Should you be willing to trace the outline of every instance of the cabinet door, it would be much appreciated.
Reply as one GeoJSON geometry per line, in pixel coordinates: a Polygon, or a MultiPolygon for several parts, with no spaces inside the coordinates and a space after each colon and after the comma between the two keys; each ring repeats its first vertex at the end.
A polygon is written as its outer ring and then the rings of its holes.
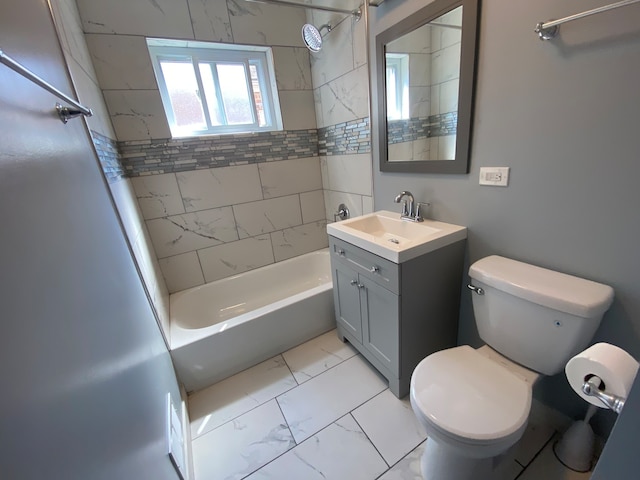
{"type": "Polygon", "coordinates": [[[360,342],[362,342],[362,324],[360,306],[360,291],[357,273],[345,266],[337,262],[333,264],[334,275],[333,278],[334,284],[333,289],[336,319],[346,330],[360,342]]]}
{"type": "Polygon", "coordinates": [[[360,282],[366,288],[360,289],[363,330],[363,345],[394,374],[399,375],[399,296],[371,281],[360,276],[360,282]]]}

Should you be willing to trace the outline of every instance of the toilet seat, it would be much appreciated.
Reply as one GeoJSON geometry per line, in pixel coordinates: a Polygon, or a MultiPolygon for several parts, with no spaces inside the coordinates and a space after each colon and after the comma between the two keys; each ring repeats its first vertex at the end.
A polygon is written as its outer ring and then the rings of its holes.
{"type": "Polygon", "coordinates": [[[531,405],[532,390],[531,385],[499,364],[466,345],[436,352],[423,359],[414,370],[411,381],[411,399],[413,404],[422,413],[424,418],[439,434],[457,442],[468,445],[486,446],[505,443],[515,443],[526,425],[531,405]]]}

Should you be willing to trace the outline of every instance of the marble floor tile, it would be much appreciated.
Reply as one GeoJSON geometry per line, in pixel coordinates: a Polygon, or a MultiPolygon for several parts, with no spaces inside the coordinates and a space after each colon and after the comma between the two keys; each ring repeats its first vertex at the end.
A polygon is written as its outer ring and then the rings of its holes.
{"type": "Polygon", "coordinates": [[[397,463],[382,476],[377,480],[423,480],[421,473],[421,467],[420,463],[426,442],[423,442],[419,445],[401,460],[397,463]]]}
{"type": "Polygon", "coordinates": [[[272,400],[201,436],[192,442],[192,447],[195,478],[199,480],[229,480],[242,479],[295,446],[295,442],[275,400],[272,400]]]}
{"type": "Polygon", "coordinates": [[[279,355],[193,394],[189,398],[189,410],[191,422],[191,434],[194,439],[210,431],[228,421],[272,399],[296,386],[297,384],[283,358],[279,355]]]}
{"type": "Polygon", "coordinates": [[[537,407],[538,403],[533,402],[528,424],[523,436],[515,447],[513,454],[513,458],[525,468],[543,448],[556,432],[554,428],[543,416],[543,411],[537,407]]]}
{"type": "Polygon", "coordinates": [[[586,472],[582,473],[573,471],[565,467],[555,456],[553,449],[553,443],[560,437],[559,436],[549,441],[542,451],[524,471],[522,475],[518,477],[518,480],[587,480],[591,477],[591,472],[586,472]]]}
{"type": "Polygon", "coordinates": [[[383,379],[361,356],[357,355],[347,360],[319,375],[277,398],[278,402],[295,438],[298,443],[313,435],[387,388],[387,384],[383,379]]]}
{"type": "Polygon", "coordinates": [[[274,480],[293,479],[316,480],[372,480],[378,478],[388,467],[352,417],[348,414],[307,440],[250,476],[248,480],[274,480]]]}
{"type": "Polygon", "coordinates": [[[339,340],[334,329],[286,352],[282,354],[297,382],[301,384],[334,366],[356,355],[357,351],[349,344],[339,340]]]}
{"type": "Polygon", "coordinates": [[[414,414],[408,396],[401,400],[396,397],[388,389],[383,392],[356,409],[352,413],[355,419],[389,465],[393,465],[414,449],[427,438],[426,432],[414,414]]]}

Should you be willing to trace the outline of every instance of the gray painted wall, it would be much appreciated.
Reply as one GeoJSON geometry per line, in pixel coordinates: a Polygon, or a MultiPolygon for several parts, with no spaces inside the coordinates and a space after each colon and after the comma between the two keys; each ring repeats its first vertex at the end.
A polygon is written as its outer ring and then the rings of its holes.
{"type": "MultiPolygon", "coordinates": [[[[166,394],[169,391],[177,404],[181,399],[172,365],[122,232],[83,120],[77,119],[64,126],[53,113],[55,98],[0,64],[0,244],[0,376],[3,382],[0,403],[1,473],[3,478],[38,479],[177,479],[164,449],[166,394]]],[[[65,92],[73,92],[46,1],[7,0],[0,3],[0,44],[4,51],[65,92]]]]}
{"type": "MultiPolygon", "coordinates": [[[[593,340],[614,343],[640,359],[640,296],[638,240],[640,233],[640,216],[635,209],[640,205],[640,145],[638,141],[638,112],[640,108],[640,4],[563,25],[559,39],[542,43],[533,32],[536,22],[562,17],[604,4],[598,1],[567,0],[559,3],[552,0],[504,2],[487,0],[482,3],[478,57],[477,88],[469,175],[381,174],[374,162],[374,209],[398,209],[391,199],[401,190],[410,190],[418,200],[431,202],[430,218],[468,226],[469,231],[467,264],[489,254],[498,254],[609,284],[615,289],[616,299],[593,340]],[[510,185],[506,188],[478,186],[480,166],[511,166],[510,185]]],[[[534,393],[542,401],[571,415],[582,415],[587,407],[570,389],[563,374],[542,380],[534,393]]],[[[370,46],[376,34],[425,4],[418,0],[390,1],[372,10],[370,46]]],[[[475,326],[469,293],[465,289],[460,315],[459,344],[481,345],[475,326]]],[[[599,433],[606,434],[615,417],[605,412],[594,420],[599,433]]]]}

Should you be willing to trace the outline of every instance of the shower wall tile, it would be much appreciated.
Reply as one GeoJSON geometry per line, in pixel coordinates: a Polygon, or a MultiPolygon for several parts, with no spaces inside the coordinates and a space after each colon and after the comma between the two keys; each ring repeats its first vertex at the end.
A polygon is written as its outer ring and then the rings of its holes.
{"type": "Polygon", "coordinates": [[[356,68],[367,64],[367,50],[366,27],[366,23],[362,17],[360,21],[353,23],[352,28],[353,33],[352,36],[353,56],[354,68],[356,68]]]}
{"type": "Polygon", "coordinates": [[[275,162],[269,162],[258,164],[264,198],[270,198],[284,196],[292,194],[322,189],[322,179],[320,171],[320,162],[318,157],[300,159],[275,162]]]}
{"type": "Polygon", "coordinates": [[[442,83],[440,86],[440,96],[439,101],[441,112],[457,112],[458,108],[458,101],[459,79],[455,79],[442,83]]]}
{"type": "Polygon", "coordinates": [[[95,74],[91,62],[91,58],[83,34],[80,17],[76,6],[74,0],[58,0],[51,2],[51,6],[56,22],[56,27],[59,32],[59,36],[62,49],[81,66],[89,76],[95,80],[95,74]]]}
{"type": "Polygon", "coordinates": [[[67,62],[77,95],[83,105],[90,107],[94,115],[85,118],[90,129],[99,133],[110,139],[115,139],[116,137],[102,92],[95,78],[95,73],[92,68],[87,68],[77,62],[75,58],[69,58],[67,62]],[[94,76],[87,73],[89,69],[94,76]]]}
{"type": "Polygon", "coordinates": [[[273,54],[276,79],[278,91],[289,90],[310,90],[313,88],[311,74],[309,52],[308,48],[290,47],[274,47],[272,50],[273,54]]]}
{"type": "Polygon", "coordinates": [[[431,86],[431,54],[411,54],[409,57],[409,87],[420,86],[431,86]]]}
{"type": "Polygon", "coordinates": [[[328,126],[350,121],[368,116],[369,101],[368,100],[368,89],[362,86],[368,84],[368,75],[367,66],[362,66],[331,82],[321,87],[322,111],[323,124],[318,127],[328,126]]]}
{"type": "Polygon", "coordinates": [[[275,262],[270,234],[244,239],[234,242],[201,250],[198,252],[205,280],[207,283],[211,282],[270,264],[275,262]]]}
{"type": "Polygon", "coordinates": [[[105,90],[150,90],[157,89],[157,86],[145,39],[141,36],[93,34],[86,34],[86,40],[91,52],[91,56],[101,88],[105,90]]]}
{"type": "Polygon", "coordinates": [[[274,256],[276,262],[328,247],[328,237],[326,231],[326,221],[320,221],[276,232],[270,234],[272,239],[274,256]]]}
{"type": "Polygon", "coordinates": [[[226,1],[216,0],[188,0],[188,4],[195,37],[198,40],[221,42],[233,42],[233,38],[227,5],[226,1]]]}
{"type": "Polygon", "coordinates": [[[364,214],[363,205],[363,196],[356,194],[329,190],[325,190],[324,195],[326,213],[328,222],[334,222],[333,213],[337,212],[339,204],[345,204],[350,213],[350,218],[362,215],[364,214]]]}
{"type": "Polygon", "coordinates": [[[305,14],[303,9],[265,4],[251,3],[240,0],[228,0],[227,3],[234,42],[257,45],[286,46],[295,46],[304,47],[300,33],[300,28],[305,22],[305,14]]]}
{"type": "Polygon", "coordinates": [[[369,196],[363,196],[362,199],[362,214],[365,215],[374,212],[373,197],[369,196]]]}
{"type": "MultiPolygon", "coordinates": [[[[352,28],[350,19],[347,19],[336,27],[329,33],[323,30],[323,44],[321,52],[314,52],[310,54],[314,87],[318,88],[346,74],[354,69],[354,63],[352,43],[352,28]],[[336,52],[341,52],[337,56],[336,52]]],[[[327,24],[327,20],[323,21],[314,19],[318,28],[321,26],[320,21],[327,24]]]]}
{"type": "Polygon", "coordinates": [[[406,161],[413,160],[413,146],[411,141],[405,141],[407,142],[393,143],[388,146],[388,158],[393,161],[406,161]]]}
{"type": "Polygon", "coordinates": [[[231,206],[222,208],[213,209],[156,219],[148,220],[147,224],[158,258],[162,258],[237,240],[238,236],[231,206]]]}
{"type": "Polygon", "coordinates": [[[409,87],[410,109],[409,113],[411,118],[422,117],[429,117],[431,110],[431,87],[427,86],[419,86],[415,87],[409,87]]]}
{"type": "Polygon", "coordinates": [[[160,138],[166,138],[171,135],[162,104],[159,90],[105,90],[104,95],[118,141],[160,138]]]}
{"type": "Polygon", "coordinates": [[[205,283],[197,252],[196,251],[165,258],[159,260],[159,264],[169,292],[172,293],[194,287],[205,283]]]}
{"type": "Polygon", "coordinates": [[[329,190],[332,190],[355,193],[363,195],[372,195],[371,179],[372,175],[371,154],[360,154],[358,155],[337,155],[325,157],[321,157],[322,170],[326,173],[323,181],[324,187],[329,190]]]}
{"type": "Polygon", "coordinates": [[[458,43],[432,54],[432,83],[442,83],[449,80],[459,78],[460,72],[460,66],[461,44],[458,43]]]}
{"type": "Polygon", "coordinates": [[[315,107],[313,93],[311,90],[289,90],[279,92],[283,124],[285,130],[304,129],[314,129],[317,127],[315,113],[315,107]]]}
{"type": "Polygon", "coordinates": [[[204,209],[262,200],[263,196],[257,165],[242,165],[214,169],[196,170],[176,174],[179,187],[182,194],[185,208],[187,212],[199,211],[204,209]]]}
{"type": "Polygon", "coordinates": [[[140,177],[135,177],[131,179],[139,205],[145,220],[173,215],[186,212],[176,178],[176,174],[165,174],[140,177]]]}
{"type": "Polygon", "coordinates": [[[315,190],[317,191],[302,193],[300,195],[300,199],[303,223],[308,223],[322,220],[326,218],[326,215],[324,206],[323,191],[321,190],[315,190]]]}
{"type": "Polygon", "coordinates": [[[252,237],[300,225],[302,224],[302,215],[299,195],[290,195],[292,196],[281,197],[255,202],[239,204],[233,207],[234,214],[236,221],[239,237],[242,238],[252,237]]]}
{"type": "Polygon", "coordinates": [[[164,0],[113,0],[107,1],[77,0],[78,7],[82,21],[84,33],[131,34],[146,36],[157,36],[163,38],[193,38],[193,31],[186,1],[164,0]]]}

